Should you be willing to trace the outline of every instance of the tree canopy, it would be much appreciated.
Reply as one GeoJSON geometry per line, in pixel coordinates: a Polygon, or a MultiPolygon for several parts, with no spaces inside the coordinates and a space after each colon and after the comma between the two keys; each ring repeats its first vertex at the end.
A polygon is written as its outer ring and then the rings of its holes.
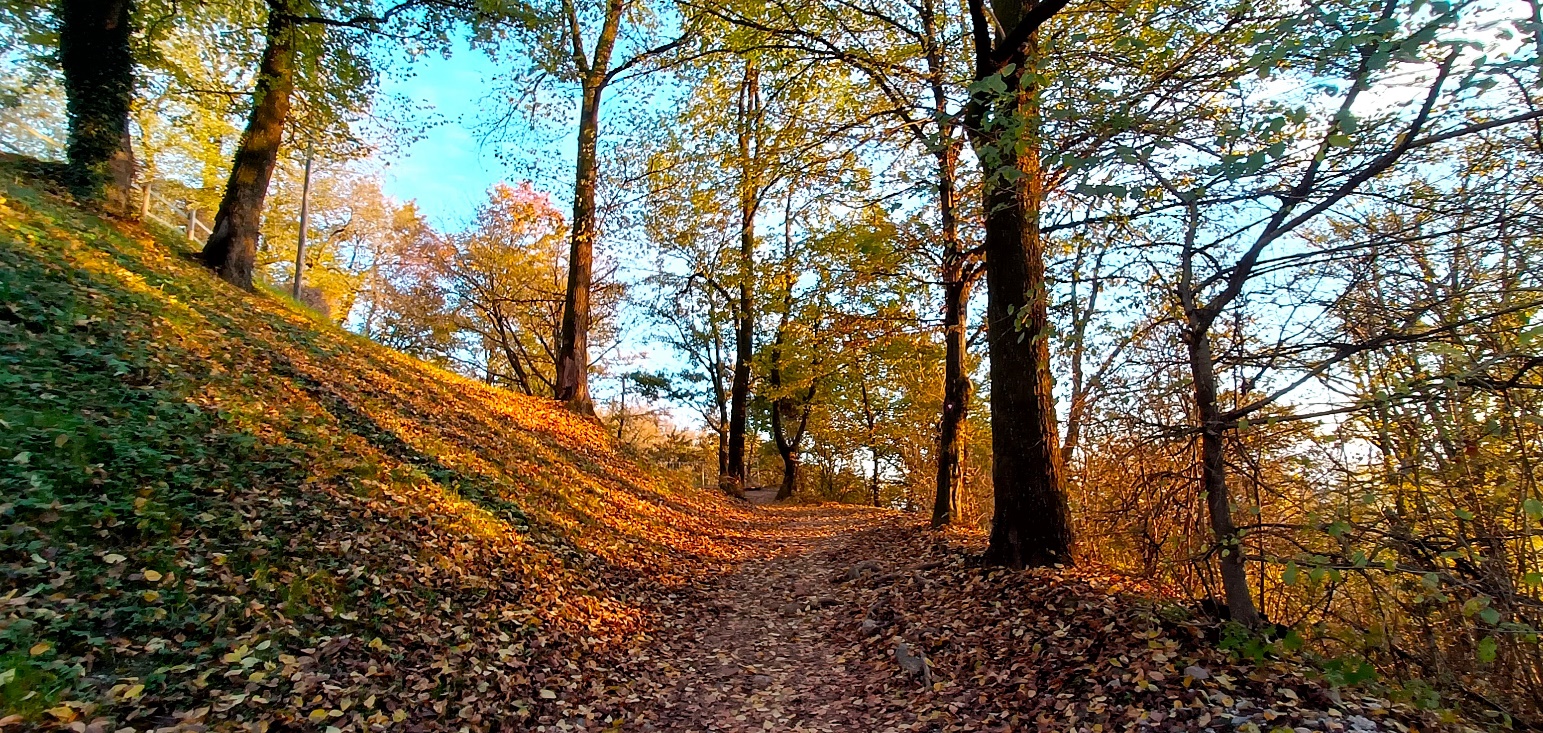
{"type": "Polygon", "coordinates": [[[85,204],[187,233],[209,268],[239,289],[290,288],[313,313],[384,345],[491,386],[559,401],[625,446],[707,489],[786,502],[829,500],[926,514],[933,530],[984,532],[981,564],[1013,568],[1095,566],[1139,578],[1226,618],[1249,643],[1306,648],[1347,680],[1372,669],[1446,691],[1515,721],[1543,720],[1543,501],[1540,428],[1543,213],[1543,22],[1537,3],[1384,0],[1123,2],[614,0],[530,2],[291,0],[192,4],[67,0],[55,6],[0,1],[0,146],[43,162],[85,204]],[[478,54],[508,73],[484,81],[478,125],[510,156],[534,127],[560,131],[560,177],[494,184],[465,222],[430,221],[417,203],[388,196],[389,160],[412,143],[424,120],[389,114],[380,89],[394,75],[428,68],[449,52],[478,54]]]}

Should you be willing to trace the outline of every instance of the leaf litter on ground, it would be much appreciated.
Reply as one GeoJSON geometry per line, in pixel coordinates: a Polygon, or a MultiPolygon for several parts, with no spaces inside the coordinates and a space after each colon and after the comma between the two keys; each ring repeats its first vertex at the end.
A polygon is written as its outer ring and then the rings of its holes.
{"type": "Polygon", "coordinates": [[[418,362],[322,323],[275,297],[234,292],[199,268],[179,235],[93,217],[6,160],[0,167],[0,547],[0,730],[149,731],[600,731],[986,731],[990,730],[1401,731],[1460,727],[1427,713],[1327,685],[1293,662],[1243,663],[1214,648],[1207,624],[1169,618],[1150,589],[1096,570],[995,571],[970,566],[981,538],[966,532],[932,533],[901,512],[832,505],[759,508],[689,487],[689,480],[620,456],[605,432],[548,400],[514,395],[418,362]]]}

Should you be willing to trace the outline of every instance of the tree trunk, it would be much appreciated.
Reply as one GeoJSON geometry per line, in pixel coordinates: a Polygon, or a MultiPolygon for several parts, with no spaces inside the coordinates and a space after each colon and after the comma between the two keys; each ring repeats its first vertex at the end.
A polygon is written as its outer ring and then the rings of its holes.
{"type": "Polygon", "coordinates": [[[963,427],[968,414],[971,386],[965,364],[967,307],[971,289],[970,258],[965,252],[958,234],[957,162],[960,143],[955,136],[955,125],[950,120],[949,73],[937,24],[934,0],[923,0],[918,7],[923,30],[922,39],[928,71],[928,82],[933,95],[933,110],[938,126],[938,142],[932,151],[937,164],[938,204],[943,248],[942,273],[944,294],[945,370],[937,452],[936,491],[931,524],[934,529],[952,523],[957,518],[962,472],[963,427]]]}
{"type": "Polygon", "coordinates": [[[754,350],[755,222],[759,201],[760,186],[755,169],[755,158],[758,153],[757,127],[761,113],[757,70],[748,63],[737,101],[738,150],[740,169],[739,193],[740,215],[740,246],[739,301],[736,313],[735,341],[736,353],[731,389],[728,467],[725,484],[743,489],[747,480],[745,448],[751,368],[754,350]]]}
{"type": "Polygon", "coordinates": [[[561,326],[560,345],[556,361],[556,386],[553,396],[580,414],[593,416],[594,410],[587,383],[588,357],[587,340],[590,323],[590,296],[593,262],[593,248],[597,234],[596,205],[598,121],[604,76],[597,73],[587,77],[583,85],[579,127],[571,244],[567,286],[561,326]]]}
{"type": "Polygon", "coordinates": [[[966,343],[965,314],[971,285],[956,268],[949,268],[944,283],[945,309],[944,320],[946,353],[942,412],[940,422],[937,469],[937,490],[931,525],[936,528],[950,524],[956,519],[958,510],[958,494],[961,481],[964,425],[968,415],[971,385],[965,363],[966,343]]]}
{"type": "Polygon", "coordinates": [[[771,407],[771,428],[773,440],[784,463],[783,479],[776,498],[779,502],[792,498],[797,486],[800,449],[807,427],[812,404],[816,391],[817,381],[812,381],[804,392],[801,403],[790,394],[783,394],[782,358],[792,306],[793,278],[784,279],[787,288],[783,293],[782,310],[769,355],[767,378],[772,392],[777,395],[771,407]],[[794,421],[796,412],[797,418],[790,431],[789,421],[794,421]]]}
{"type": "Polygon", "coordinates": [[[953,523],[958,511],[958,498],[962,467],[961,458],[964,424],[968,414],[971,386],[965,363],[967,309],[971,286],[967,260],[958,237],[955,179],[956,147],[951,137],[938,155],[939,179],[939,206],[945,250],[943,265],[944,299],[945,369],[937,455],[936,493],[931,522],[933,529],[953,523]]]}
{"type": "Polygon", "coordinates": [[[784,399],[779,399],[771,411],[772,429],[779,454],[783,462],[783,474],[776,500],[781,501],[789,499],[794,495],[796,489],[800,464],[797,445],[784,437],[785,421],[783,415],[784,411],[791,411],[791,406],[784,403],[784,399]]]}
{"type": "Polygon", "coordinates": [[[252,290],[256,251],[265,196],[283,139],[294,81],[295,29],[285,4],[270,3],[265,46],[259,67],[252,109],[235,155],[233,167],[209,238],[202,251],[202,259],[223,279],[241,288],[252,290]]]}
{"type": "MultiPolygon", "coordinates": [[[[750,314],[752,293],[749,285],[742,285],[741,290],[741,308],[737,315],[735,332],[736,354],[730,392],[730,407],[728,431],[727,466],[724,484],[731,490],[743,490],[747,479],[746,439],[751,362],[753,355],[754,323],[750,314]]],[[[753,257],[753,252],[743,254],[746,259],[753,257]]]]}
{"type": "Polygon", "coordinates": [[[1208,328],[1191,315],[1187,337],[1190,364],[1194,386],[1194,392],[1201,429],[1202,487],[1219,556],[1218,563],[1230,620],[1251,628],[1258,626],[1262,620],[1252,599],[1247,577],[1241,539],[1232,518],[1230,496],[1225,474],[1224,432],[1226,428],[1217,398],[1217,389],[1208,328]]]}
{"type": "MultiPolygon", "coordinates": [[[[870,445],[871,470],[870,471],[870,493],[872,506],[876,507],[880,507],[881,494],[880,473],[880,455],[878,445],[870,445]]],[[[911,503],[908,498],[907,505],[911,503]]],[[[908,505],[907,510],[911,509],[908,505]]]]}
{"type": "Polygon", "coordinates": [[[131,215],[134,164],[128,120],[135,87],[134,62],[131,48],[133,0],[62,0],[57,10],[59,23],[59,61],[63,73],[69,123],[67,147],[67,184],[78,199],[105,203],[112,212],[131,215]]]}
{"type": "MultiPolygon", "coordinates": [[[[1038,224],[1044,194],[1037,139],[1037,88],[1026,82],[1025,69],[1037,57],[1037,44],[1031,38],[1013,72],[1002,76],[1009,89],[993,97],[972,131],[979,158],[984,161],[985,267],[988,288],[987,329],[990,359],[994,516],[985,562],[1015,567],[1071,563],[1072,532],[1064,487],[1050,371],[1048,307],[1044,243],[1038,224]]],[[[1003,18],[1004,27],[1015,27],[1018,18],[1003,18]]]]}
{"type": "Polygon", "coordinates": [[[717,477],[721,489],[732,489],[724,483],[729,473],[729,450],[728,427],[730,423],[729,400],[728,392],[724,389],[723,378],[722,339],[716,326],[718,320],[715,307],[711,312],[709,323],[713,324],[712,333],[710,370],[716,421],[712,424],[717,440],[717,477]]]}
{"type": "Polygon", "coordinates": [[[715,431],[717,440],[718,475],[721,477],[727,475],[728,460],[727,439],[726,433],[721,429],[715,431]]]}

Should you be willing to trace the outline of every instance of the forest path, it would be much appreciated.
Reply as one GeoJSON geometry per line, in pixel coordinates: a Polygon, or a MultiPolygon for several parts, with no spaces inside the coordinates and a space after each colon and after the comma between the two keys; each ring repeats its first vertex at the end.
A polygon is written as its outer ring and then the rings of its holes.
{"type": "Polygon", "coordinates": [[[973,566],[979,536],[964,531],[930,532],[920,516],[848,505],[788,506],[774,504],[758,508],[755,530],[743,536],[756,559],[694,585],[625,660],[607,670],[609,679],[578,712],[547,731],[914,733],[1000,733],[1055,730],[1214,733],[1275,731],[1353,733],[1397,733],[1410,730],[1454,730],[1421,712],[1365,693],[1337,690],[1297,660],[1253,663],[1215,647],[1211,623],[1177,616],[1130,579],[1087,567],[1014,571],[973,566]],[[918,679],[924,654],[933,684],[918,679]]]}
{"type": "Polygon", "coordinates": [[[701,603],[693,604],[656,641],[652,663],[657,694],[639,710],[638,729],[665,731],[826,731],[869,730],[867,716],[855,698],[868,683],[872,672],[855,663],[859,651],[833,631],[858,625],[847,583],[833,581],[846,578],[855,564],[867,559],[862,539],[899,529],[896,514],[844,506],[772,506],[764,509],[772,521],[761,557],[718,579],[701,603]]]}

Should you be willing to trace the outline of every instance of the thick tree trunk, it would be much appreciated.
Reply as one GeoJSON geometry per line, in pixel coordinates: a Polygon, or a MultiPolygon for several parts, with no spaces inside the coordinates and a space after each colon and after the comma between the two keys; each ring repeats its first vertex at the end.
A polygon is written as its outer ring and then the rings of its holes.
{"type": "MultiPolygon", "coordinates": [[[[1044,240],[1038,228],[1044,181],[1038,154],[1036,89],[1026,87],[1024,69],[1037,55],[1036,43],[1030,39],[1012,73],[1003,75],[1009,90],[995,97],[985,119],[972,130],[979,158],[989,162],[984,171],[985,267],[988,288],[987,329],[990,359],[994,516],[985,562],[1016,567],[1070,563],[1073,538],[1064,486],[1050,370],[1048,306],[1044,240]]],[[[1017,25],[1015,18],[1002,20],[1006,27],[1017,25]]]]}
{"type": "Polygon", "coordinates": [[[1214,538],[1217,546],[1218,564],[1230,619],[1249,628],[1259,626],[1261,619],[1252,599],[1246,571],[1241,538],[1232,518],[1230,495],[1226,479],[1224,432],[1226,428],[1217,398],[1217,388],[1208,329],[1192,317],[1188,335],[1188,349],[1201,434],[1202,485],[1214,538]]]}
{"type": "Polygon", "coordinates": [[[63,73],[69,126],[67,147],[68,173],[67,184],[79,199],[105,203],[112,212],[131,215],[134,162],[129,133],[128,117],[134,93],[134,61],[131,48],[133,2],[129,0],[62,0],[57,10],[59,23],[59,61],[63,73]]]}
{"type": "Polygon", "coordinates": [[[265,47],[259,67],[252,109],[236,152],[232,169],[210,236],[202,251],[203,261],[224,279],[241,288],[252,290],[257,246],[265,197],[283,140],[294,82],[295,29],[286,6],[270,2],[265,47]]]}
{"type": "Polygon", "coordinates": [[[555,398],[566,403],[574,412],[593,416],[594,410],[587,383],[588,360],[587,343],[591,312],[590,305],[594,245],[597,234],[596,205],[598,124],[603,78],[592,76],[583,84],[580,114],[571,243],[566,294],[562,318],[559,350],[557,355],[555,398]]]}

